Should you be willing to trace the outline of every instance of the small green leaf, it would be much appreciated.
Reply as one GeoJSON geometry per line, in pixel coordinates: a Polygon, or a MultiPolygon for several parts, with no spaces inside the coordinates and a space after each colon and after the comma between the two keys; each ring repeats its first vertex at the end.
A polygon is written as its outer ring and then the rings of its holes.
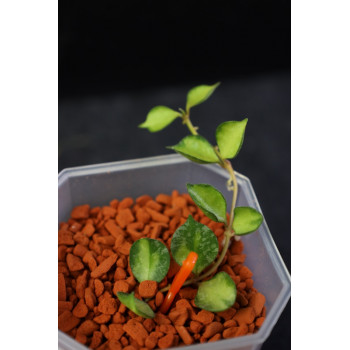
{"type": "Polygon", "coordinates": [[[220,84],[219,82],[213,85],[201,85],[193,88],[188,92],[187,97],[186,109],[187,111],[191,108],[197,105],[202,103],[208,99],[219,85],[220,84]]]}
{"type": "Polygon", "coordinates": [[[226,272],[223,271],[218,273],[211,279],[200,284],[197,294],[194,301],[196,306],[208,311],[214,312],[218,312],[226,310],[230,307],[235,303],[236,297],[237,292],[235,283],[232,279],[226,272]]]}
{"type": "Polygon", "coordinates": [[[130,264],[133,274],[138,281],[141,282],[145,280],[152,280],[157,282],[161,282],[168,272],[170,264],[170,255],[166,246],[158,240],[147,238],[142,238],[134,242],[130,250],[130,264]]]}
{"type": "Polygon", "coordinates": [[[181,116],[181,114],[180,113],[165,106],[156,106],[150,110],[146,118],[145,122],[139,125],[140,128],[146,128],[151,132],[156,132],[161,130],[173,122],[176,118],[181,116]]]}
{"type": "Polygon", "coordinates": [[[226,212],[227,206],[226,201],[224,197],[221,192],[220,192],[212,186],[207,184],[199,184],[193,185],[188,183],[187,186],[188,192],[193,200],[197,205],[204,213],[208,217],[213,221],[226,223],[226,212]]]}
{"type": "Polygon", "coordinates": [[[234,212],[233,229],[236,235],[243,235],[251,233],[257,230],[263,221],[263,217],[259,212],[254,209],[250,207],[235,207],[234,212]]]}
{"type": "Polygon", "coordinates": [[[117,292],[117,296],[121,303],[123,304],[136,314],[142,317],[147,318],[154,318],[155,316],[154,312],[153,311],[149,305],[145,302],[136,298],[133,292],[129,294],[130,293],[117,292]]]}
{"type": "Polygon", "coordinates": [[[247,118],[241,121],[231,121],[225,122],[219,125],[216,131],[216,138],[222,157],[226,159],[230,159],[236,157],[241,148],[243,143],[245,130],[248,120],[247,118]]]}
{"type": "Polygon", "coordinates": [[[173,150],[191,160],[192,161],[203,164],[208,163],[215,163],[220,162],[212,146],[204,137],[197,135],[189,135],[182,139],[177,145],[173,146],[169,146],[168,148],[173,150]]]}
{"type": "Polygon", "coordinates": [[[195,221],[191,215],[189,215],[187,221],[175,231],[171,241],[171,249],[172,255],[176,262],[181,266],[183,262],[191,251],[198,253],[198,259],[193,270],[193,273],[198,274],[212,262],[217,257],[218,251],[218,241],[211,229],[204,225],[195,221]]]}

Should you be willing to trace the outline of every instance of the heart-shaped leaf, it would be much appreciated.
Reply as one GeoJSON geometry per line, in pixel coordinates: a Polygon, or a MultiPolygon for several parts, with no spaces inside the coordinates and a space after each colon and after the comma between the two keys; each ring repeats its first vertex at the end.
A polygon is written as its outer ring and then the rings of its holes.
{"type": "Polygon", "coordinates": [[[191,251],[198,253],[198,258],[195,266],[192,272],[198,274],[212,262],[217,257],[218,251],[218,241],[211,229],[204,225],[195,221],[191,215],[189,215],[187,221],[175,231],[171,241],[171,251],[174,259],[180,266],[191,251]]]}
{"type": "Polygon", "coordinates": [[[198,291],[194,301],[196,306],[205,310],[213,312],[218,312],[223,311],[231,307],[235,302],[237,293],[236,286],[232,279],[226,272],[223,271],[218,273],[211,279],[207,281],[200,283],[198,291]]]}
{"type": "Polygon", "coordinates": [[[153,311],[149,305],[145,302],[136,298],[133,292],[131,293],[117,292],[117,296],[121,303],[123,304],[136,314],[142,317],[147,318],[154,318],[155,316],[154,312],[153,311]]]}
{"type": "Polygon", "coordinates": [[[187,111],[191,108],[197,105],[202,103],[208,99],[219,85],[220,84],[219,82],[213,85],[201,85],[193,88],[188,92],[187,97],[186,109],[187,111]]]}
{"type": "Polygon", "coordinates": [[[174,121],[176,118],[181,116],[181,113],[180,113],[165,106],[156,106],[150,110],[146,118],[145,122],[139,125],[140,128],[146,128],[151,132],[155,132],[159,131],[163,129],[174,121]]]}
{"type": "Polygon", "coordinates": [[[203,164],[208,163],[215,163],[220,162],[211,144],[203,137],[199,135],[189,135],[182,139],[177,145],[168,147],[168,148],[173,150],[181,154],[192,161],[203,164]]]}
{"type": "Polygon", "coordinates": [[[236,157],[240,150],[243,143],[245,130],[248,120],[247,118],[241,121],[228,121],[221,124],[217,127],[216,134],[216,138],[222,157],[226,159],[230,159],[236,157]]]}
{"type": "Polygon", "coordinates": [[[243,235],[251,233],[257,230],[263,221],[263,217],[259,212],[254,209],[250,207],[235,207],[234,212],[233,229],[236,235],[243,235]]]}
{"type": "Polygon", "coordinates": [[[193,185],[191,184],[187,184],[188,192],[193,200],[204,213],[207,216],[212,220],[218,222],[222,222],[226,223],[226,210],[227,206],[226,201],[224,197],[221,192],[220,192],[212,186],[208,184],[197,184],[193,185]]]}
{"type": "Polygon", "coordinates": [[[147,238],[142,238],[136,241],[135,241],[130,250],[130,264],[132,272],[136,279],[140,282],[147,280],[152,280],[157,282],[161,282],[168,272],[170,264],[170,255],[166,246],[158,240],[147,238]]]}

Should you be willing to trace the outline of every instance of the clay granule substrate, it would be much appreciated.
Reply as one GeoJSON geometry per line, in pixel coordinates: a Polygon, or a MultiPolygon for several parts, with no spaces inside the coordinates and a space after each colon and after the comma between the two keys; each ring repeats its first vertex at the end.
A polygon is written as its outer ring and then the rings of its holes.
{"type": "Polygon", "coordinates": [[[154,349],[208,342],[251,334],[257,332],[265,319],[265,297],[253,287],[253,273],[244,264],[243,242],[233,240],[223,262],[218,271],[226,271],[237,285],[237,296],[235,304],[226,311],[214,313],[197,308],[194,303],[196,289],[189,287],[182,288],[173,303],[167,315],[157,312],[166,294],[158,291],[169,284],[180,267],[172,260],[168,274],[161,283],[146,280],[140,284],[133,277],[129,263],[129,251],[133,242],[143,237],[158,239],[170,249],[171,238],[176,229],[185,222],[190,214],[197,220],[212,229],[218,239],[221,251],[224,229],[223,224],[214,222],[207,218],[194,203],[188,194],[180,194],[175,190],[171,195],[159,194],[155,199],[147,195],[140,196],[135,200],[129,197],[119,201],[115,199],[110,202],[109,206],[91,208],[86,204],[73,208],[69,222],[60,223],[58,234],[58,328],[79,342],[92,349],[102,350],[107,349],[115,350],[154,349]],[[144,300],[150,298],[148,303],[157,315],[154,319],[145,319],[136,315],[119,302],[116,296],[117,291],[128,292],[134,291],[136,297],[144,300]]]}

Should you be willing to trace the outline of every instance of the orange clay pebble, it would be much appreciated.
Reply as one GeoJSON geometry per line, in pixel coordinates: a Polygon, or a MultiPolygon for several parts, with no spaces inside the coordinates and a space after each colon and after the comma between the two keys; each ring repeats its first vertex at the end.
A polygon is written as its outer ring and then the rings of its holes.
{"type": "Polygon", "coordinates": [[[208,342],[214,342],[221,339],[221,335],[222,334],[218,333],[217,334],[213,336],[213,337],[208,340],[208,342]]]}
{"type": "Polygon", "coordinates": [[[194,320],[199,322],[205,325],[207,325],[211,323],[214,319],[214,314],[211,312],[205,310],[201,310],[194,318],[194,320]]]}
{"type": "Polygon", "coordinates": [[[158,285],[156,281],[146,280],[144,281],[142,281],[139,286],[139,293],[142,298],[152,298],[156,295],[158,287],[158,285]]]}
{"type": "Polygon", "coordinates": [[[249,268],[245,266],[242,266],[240,270],[239,269],[239,274],[242,280],[245,280],[252,277],[253,275],[253,274],[249,268]]]}
{"type": "Polygon", "coordinates": [[[98,324],[103,324],[107,323],[111,319],[111,315],[109,315],[101,314],[101,315],[94,317],[93,320],[95,322],[98,324]]]}
{"type": "Polygon", "coordinates": [[[145,224],[149,223],[149,222],[151,218],[150,214],[144,209],[143,208],[139,208],[136,212],[136,219],[139,220],[137,221],[145,224]]]}
{"type": "Polygon", "coordinates": [[[96,278],[100,277],[104,274],[109,271],[112,266],[116,263],[118,256],[117,254],[113,254],[107,258],[98,266],[91,272],[91,276],[92,278],[96,278]]]}
{"type": "Polygon", "coordinates": [[[104,206],[101,211],[104,218],[113,218],[115,217],[117,212],[116,209],[109,206],[104,206]]]}
{"type": "Polygon", "coordinates": [[[66,310],[58,316],[58,327],[61,331],[66,332],[70,331],[71,330],[77,326],[80,322],[80,319],[76,317],[68,310],[66,310]]]}
{"type": "Polygon", "coordinates": [[[99,325],[94,322],[95,321],[90,320],[86,320],[78,327],[77,332],[78,333],[88,336],[92,335],[95,330],[96,332],[99,328],[99,325]]]}
{"type": "Polygon", "coordinates": [[[152,209],[158,212],[161,212],[163,208],[163,206],[155,201],[153,200],[151,200],[146,203],[145,207],[148,208],[152,209]]]}
{"type": "Polygon", "coordinates": [[[155,299],[155,305],[158,307],[163,303],[164,297],[163,293],[159,292],[157,292],[155,299]]]}
{"type": "Polygon", "coordinates": [[[58,301],[58,314],[59,316],[62,312],[67,311],[65,310],[71,311],[73,307],[73,303],[70,301],[58,301]]]}
{"type": "Polygon", "coordinates": [[[175,326],[183,326],[186,322],[188,318],[188,312],[187,308],[183,307],[178,308],[177,306],[176,308],[171,310],[169,313],[169,318],[175,326]]]}
{"type": "Polygon", "coordinates": [[[91,342],[89,346],[90,348],[95,349],[101,344],[103,336],[102,332],[98,331],[94,331],[92,337],[91,342]]]}
{"type": "Polygon", "coordinates": [[[191,321],[190,324],[190,329],[192,332],[192,333],[196,334],[200,333],[200,332],[203,328],[204,327],[200,322],[196,321],[191,321]]]}
{"type": "Polygon", "coordinates": [[[155,327],[155,323],[152,319],[148,319],[148,318],[143,321],[143,325],[148,332],[151,332],[155,327]]]}
{"type": "Polygon", "coordinates": [[[99,279],[95,279],[94,282],[94,289],[96,297],[98,297],[102,295],[104,291],[104,286],[103,282],[99,279]]]}
{"type": "Polygon", "coordinates": [[[145,340],[148,335],[148,333],[144,327],[141,323],[132,319],[131,319],[123,326],[123,330],[133,339],[135,340],[140,347],[144,347],[145,340]]]}
{"type": "Polygon", "coordinates": [[[134,216],[131,211],[130,208],[126,208],[126,209],[119,210],[119,211],[116,217],[116,221],[118,225],[122,228],[124,228],[129,224],[135,220],[134,216]]]}
{"type": "Polygon", "coordinates": [[[91,288],[89,287],[88,286],[85,290],[84,296],[85,298],[85,302],[89,309],[92,310],[94,307],[96,303],[96,298],[91,288]]]}
{"type": "Polygon", "coordinates": [[[82,274],[77,277],[76,282],[76,294],[80,299],[84,298],[85,290],[87,286],[87,279],[88,273],[86,269],[82,274]]]}
{"type": "Polygon", "coordinates": [[[134,200],[130,197],[127,197],[125,198],[119,202],[119,206],[118,208],[119,210],[127,208],[129,208],[134,204],[134,200]]]}
{"type": "Polygon", "coordinates": [[[86,205],[77,206],[74,208],[73,209],[71,213],[71,218],[74,219],[86,219],[90,216],[89,215],[90,206],[86,204],[86,205]]]}
{"type": "Polygon", "coordinates": [[[256,293],[252,295],[252,296],[249,300],[249,306],[253,307],[255,314],[256,315],[260,315],[262,311],[266,299],[264,295],[260,293],[256,293]]]}
{"type": "Polygon", "coordinates": [[[192,344],[194,341],[190,334],[188,333],[187,329],[183,326],[175,326],[176,329],[179,335],[185,344],[188,345],[192,344]]]}
{"type": "Polygon", "coordinates": [[[63,273],[58,273],[58,300],[61,301],[66,301],[67,296],[66,293],[66,286],[65,279],[63,273]]]}
{"type": "Polygon", "coordinates": [[[222,332],[224,328],[223,324],[222,324],[219,322],[213,322],[206,326],[206,327],[204,332],[202,336],[207,339],[208,338],[210,338],[216,334],[222,332]]]}
{"type": "Polygon", "coordinates": [[[98,307],[98,311],[106,315],[113,315],[117,310],[118,306],[117,301],[116,299],[111,297],[111,295],[107,292],[105,292],[102,297],[98,300],[100,300],[98,307]]]}
{"type": "Polygon", "coordinates": [[[110,324],[108,327],[108,339],[113,339],[117,340],[121,339],[121,338],[125,332],[123,328],[123,325],[119,324],[110,324]]]}
{"type": "Polygon", "coordinates": [[[156,202],[170,206],[172,202],[172,200],[171,196],[164,194],[159,194],[156,198],[156,202]]]}
{"type": "Polygon", "coordinates": [[[129,284],[124,280],[118,280],[120,281],[116,281],[113,288],[113,292],[116,296],[118,292],[121,292],[128,293],[129,289],[129,284]]]}
{"type": "Polygon", "coordinates": [[[148,349],[153,349],[155,348],[157,344],[158,338],[157,336],[153,334],[154,335],[150,335],[146,337],[145,341],[145,345],[147,348],[148,349]]]}
{"type": "Polygon", "coordinates": [[[110,219],[111,220],[107,220],[104,225],[105,229],[115,238],[117,239],[120,236],[124,237],[124,231],[118,226],[114,220],[110,219]]]}
{"type": "Polygon", "coordinates": [[[81,232],[88,237],[91,237],[92,235],[95,231],[95,227],[91,223],[87,223],[83,228],[81,232]]]}
{"type": "Polygon", "coordinates": [[[84,318],[88,313],[88,309],[84,301],[84,299],[80,299],[76,306],[74,308],[72,312],[72,314],[76,317],[80,318],[84,318]]]}
{"type": "Polygon", "coordinates": [[[150,208],[146,207],[145,206],[146,211],[151,215],[152,220],[156,221],[157,222],[168,223],[170,219],[169,218],[169,217],[154,210],[150,208]]]}
{"type": "Polygon", "coordinates": [[[163,349],[168,348],[172,346],[174,341],[174,334],[170,333],[171,334],[168,334],[158,340],[158,344],[159,348],[163,349]]]}
{"type": "Polygon", "coordinates": [[[75,256],[74,255],[69,253],[66,257],[66,261],[68,268],[71,272],[82,270],[84,267],[83,263],[82,263],[80,258],[75,256]]]}
{"type": "Polygon", "coordinates": [[[257,327],[261,327],[265,319],[265,317],[260,317],[256,319],[255,324],[257,327]]]}
{"type": "Polygon", "coordinates": [[[253,322],[255,318],[255,313],[253,307],[246,307],[238,310],[236,314],[234,315],[234,319],[240,326],[249,324],[253,322]]]}
{"type": "Polygon", "coordinates": [[[125,269],[121,268],[122,267],[117,267],[115,271],[114,278],[115,281],[119,280],[123,280],[126,279],[127,274],[126,273],[125,269]]]}
{"type": "Polygon", "coordinates": [[[172,206],[176,208],[182,208],[186,207],[187,203],[186,199],[180,196],[177,197],[172,200],[172,206]]]}
{"type": "Polygon", "coordinates": [[[73,252],[73,254],[78,257],[83,258],[86,253],[88,250],[88,248],[87,247],[80,244],[78,244],[74,247],[73,252]]]}

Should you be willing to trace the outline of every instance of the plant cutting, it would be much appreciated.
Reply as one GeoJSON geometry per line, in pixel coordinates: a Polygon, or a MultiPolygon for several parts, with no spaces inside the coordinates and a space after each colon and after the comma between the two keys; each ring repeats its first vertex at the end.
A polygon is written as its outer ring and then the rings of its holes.
{"type": "Polygon", "coordinates": [[[237,206],[238,182],[230,161],[236,157],[242,145],[247,120],[223,123],[216,130],[217,146],[213,146],[198,134],[198,128],[193,126],[189,116],[191,108],[207,99],[218,85],[196,87],[189,92],[185,110],[174,111],[166,107],[156,107],[151,110],[142,126],[152,131],[159,131],[177,118],[181,118],[192,134],[170,148],[196,163],[204,164],[213,163],[219,165],[228,175],[227,187],[233,193],[229,209],[225,197],[211,184],[196,184],[192,181],[186,185],[188,193],[181,194],[176,191],[167,194],[161,193],[154,197],[143,195],[136,198],[113,199],[107,206],[91,207],[87,204],[75,206],[68,221],[60,224],[59,237],[59,328],[80,342],[92,348],[105,349],[137,348],[146,347],[150,349],[226,339],[256,332],[261,326],[265,318],[265,297],[253,287],[252,273],[244,264],[245,257],[240,237],[256,231],[262,221],[262,215],[253,208],[246,206],[237,206]]]}
{"type": "MultiPolygon", "coordinates": [[[[203,137],[198,134],[198,127],[194,127],[190,119],[190,109],[207,100],[212,94],[219,84],[210,85],[200,85],[190,90],[187,96],[186,109],[173,110],[165,106],[157,106],[151,109],[147,116],[146,121],[139,126],[153,132],[159,132],[169,125],[177,118],[181,118],[192,134],[182,139],[177,145],[169,147],[194,162],[202,164],[211,163],[216,163],[226,170],[230,176],[226,187],[233,192],[230,214],[226,215],[227,204],[223,195],[215,188],[208,184],[187,184],[188,193],[196,204],[208,218],[216,222],[222,222],[225,226],[223,248],[218,257],[218,241],[212,230],[205,225],[197,222],[189,215],[187,221],[174,232],[171,242],[171,253],[176,262],[182,267],[186,266],[188,272],[185,278],[178,278],[184,276],[184,269],[180,270],[174,280],[173,285],[165,287],[161,291],[169,291],[160,309],[164,313],[168,310],[176,294],[182,286],[195,284],[214,274],[225,257],[232,238],[254,232],[258,229],[263,220],[262,215],[254,209],[249,207],[236,207],[238,188],[236,177],[230,159],[235,158],[241,149],[248,120],[224,122],[217,127],[216,132],[217,146],[213,146],[203,137]],[[196,257],[189,270],[189,262],[195,253],[196,257]],[[187,276],[193,271],[194,277],[186,281],[187,276]]],[[[160,242],[145,238],[142,243],[137,240],[133,245],[130,252],[130,265],[134,275],[141,282],[156,276],[152,279],[159,282],[166,276],[170,259],[165,246],[154,249],[149,249],[154,245],[160,246],[160,242]]],[[[199,284],[195,305],[205,310],[215,312],[224,311],[233,305],[236,299],[236,287],[234,282],[226,272],[221,272],[209,280],[199,284]]],[[[144,316],[143,310],[139,312],[132,302],[133,311],[140,316],[144,316]]],[[[118,294],[119,299],[123,302],[124,294],[118,294]]],[[[154,313],[150,312],[149,317],[154,317],[154,313]]]]}

